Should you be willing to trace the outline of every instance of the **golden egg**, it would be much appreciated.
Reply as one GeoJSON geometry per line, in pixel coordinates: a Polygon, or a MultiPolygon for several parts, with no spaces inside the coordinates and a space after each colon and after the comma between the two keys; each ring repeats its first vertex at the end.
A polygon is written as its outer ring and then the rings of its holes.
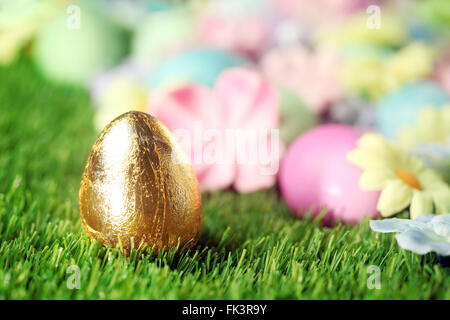
{"type": "Polygon", "coordinates": [[[201,226],[201,198],[197,179],[191,165],[170,131],[157,119],[145,113],[133,111],[122,115],[110,123],[102,132],[92,147],[82,179],[79,197],[80,211],[83,227],[89,236],[115,248],[121,242],[125,253],[129,253],[132,238],[135,248],[146,245],[147,248],[154,248],[154,252],[171,247],[180,246],[192,247],[197,241],[201,226]]]}

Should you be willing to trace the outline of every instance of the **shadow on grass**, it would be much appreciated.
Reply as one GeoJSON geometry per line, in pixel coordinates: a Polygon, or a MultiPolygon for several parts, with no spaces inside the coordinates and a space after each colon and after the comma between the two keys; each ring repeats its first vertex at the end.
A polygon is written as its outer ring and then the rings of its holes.
{"type": "MultiPolygon", "coordinates": [[[[102,244],[98,241],[90,239],[90,252],[95,251],[95,255],[101,262],[101,266],[105,267],[109,261],[119,259],[125,261],[128,266],[136,270],[139,265],[150,263],[154,264],[159,267],[167,267],[171,270],[182,271],[184,274],[189,273],[197,273],[201,267],[203,272],[209,272],[225,261],[229,259],[231,255],[235,256],[239,246],[229,241],[224,241],[223,237],[214,237],[206,230],[201,232],[200,237],[196,245],[191,249],[179,246],[170,249],[154,251],[146,247],[136,248],[133,247],[127,254],[119,245],[115,248],[102,244]]],[[[237,259],[233,259],[227,265],[231,267],[238,263],[237,259]]]]}
{"type": "Polygon", "coordinates": [[[441,256],[437,254],[433,254],[433,255],[438,263],[443,267],[450,268],[450,256],[444,257],[446,256],[441,256]]]}

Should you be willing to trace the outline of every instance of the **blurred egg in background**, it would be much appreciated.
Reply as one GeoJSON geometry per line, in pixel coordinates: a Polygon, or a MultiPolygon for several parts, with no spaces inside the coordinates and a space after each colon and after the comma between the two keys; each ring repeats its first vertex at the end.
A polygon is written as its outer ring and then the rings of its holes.
{"type": "Polygon", "coordinates": [[[45,76],[51,80],[82,85],[86,84],[95,74],[120,62],[127,52],[127,44],[125,35],[119,27],[97,13],[80,3],[79,6],[68,7],[68,12],[73,12],[73,20],[69,19],[67,13],[63,11],[41,29],[36,36],[33,47],[33,52],[35,63],[45,76]]]}
{"type": "Polygon", "coordinates": [[[131,53],[140,59],[150,61],[148,62],[156,63],[168,56],[175,53],[185,47],[193,44],[195,36],[195,17],[185,8],[175,8],[177,9],[159,11],[149,14],[137,27],[132,40],[131,53]]]}
{"type": "Polygon", "coordinates": [[[337,222],[357,223],[366,216],[376,217],[377,213],[376,205],[379,196],[378,192],[362,191],[359,187],[359,181],[361,170],[347,161],[346,156],[348,152],[356,148],[356,142],[363,133],[351,126],[333,124],[319,126],[300,136],[289,148],[282,163],[279,181],[282,195],[295,215],[302,217],[312,209],[313,216],[317,215],[323,210],[327,210],[323,220],[326,224],[337,222]]]}
{"type": "Polygon", "coordinates": [[[181,84],[190,83],[197,83],[212,87],[216,79],[222,71],[228,68],[243,66],[248,63],[245,58],[236,53],[226,51],[217,49],[203,48],[196,48],[179,54],[166,60],[161,62],[153,71],[148,78],[148,84],[151,88],[164,87],[173,87],[181,84]]]}
{"type": "Polygon", "coordinates": [[[422,81],[416,83],[410,84],[391,94],[384,97],[378,102],[376,119],[377,123],[377,128],[385,135],[390,138],[395,139],[400,128],[406,125],[410,125],[416,122],[419,110],[429,105],[439,108],[449,101],[450,97],[438,84],[426,81],[422,81]]]}

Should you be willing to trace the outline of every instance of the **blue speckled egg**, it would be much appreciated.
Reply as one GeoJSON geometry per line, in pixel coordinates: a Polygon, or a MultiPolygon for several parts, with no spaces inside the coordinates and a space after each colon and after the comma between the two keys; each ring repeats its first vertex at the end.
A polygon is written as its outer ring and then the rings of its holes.
{"type": "Polygon", "coordinates": [[[420,110],[426,106],[440,107],[444,104],[450,101],[450,96],[438,85],[428,81],[416,82],[418,83],[409,84],[397,91],[385,97],[379,101],[376,116],[376,125],[379,131],[387,137],[392,139],[396,139],[399,129],[404,127],[415,124],[420,110]]]}
{"type": "Polygon", "coordinates": [[[242,57],[230,52],[213,49],[194,49],[169,59],[159,65],[150,75],[148,82],[151,88],[164,87],[171,87],[187,83],[191,83],[202,84],[211,87],[214,85],[216,79],[221,72],[228,68],[248,65],[248,62],[242,57]]]}

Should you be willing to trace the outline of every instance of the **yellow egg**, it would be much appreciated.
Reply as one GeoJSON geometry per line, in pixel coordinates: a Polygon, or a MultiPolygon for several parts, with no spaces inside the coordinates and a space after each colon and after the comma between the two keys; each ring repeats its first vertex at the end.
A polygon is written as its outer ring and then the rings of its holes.
{"type": "Polygon", "coordinates": [[[134,238],[134,248],[142,247],[153,248],[155,253],[159,249],[167,249],[178,245],[192,247],[197,241],[201,226],[201,198],[197,179],[191,165],[175,139],[166,127],[157,119],[145,113],[134,111],[122,115],[110,123],[103,131],[93,145],[82,179],[79,197],[80,211],[83,227],[89,236],[107,245],[114,247],[121,243],[126,254],[130,252],[131,242],[134,238]]]}

